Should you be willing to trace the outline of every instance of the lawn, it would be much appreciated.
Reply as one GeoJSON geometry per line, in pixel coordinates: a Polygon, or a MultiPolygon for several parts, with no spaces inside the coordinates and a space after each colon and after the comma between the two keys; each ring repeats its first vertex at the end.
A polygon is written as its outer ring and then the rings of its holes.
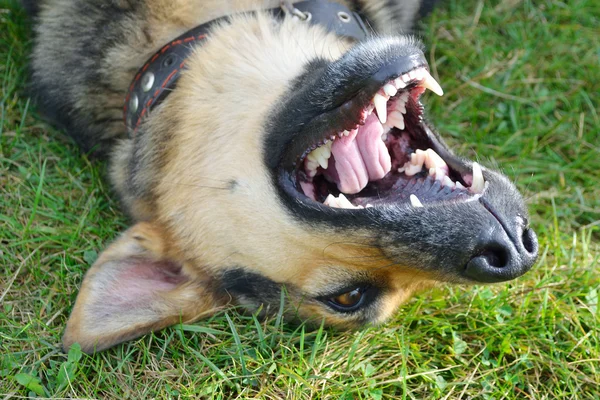
{"type": "Polygon", "coordinates": [[[24,15],[14,0],[0,1],[0,395],[13,399],[33,396],[95,398],[139,398],[384,399],[600,399],[600,119],[600,3],[596,0],[446,1],[423,22],[421,34],[428,47],[427,56],[446,93],[443,98],[425,97],[430,117],[459,153],[477,158],[485,165],[496,165],[515,181],[526,197],[540,244],[540,260],[528,275],[508,284],[468,287],[442,287],[414,298],[386,325],[349,333],[290,326],[277,317],[266,321],[229,311],[195,324],[170,328],[90,357],[73,350],[65,355],[59,348],[61,334],[83,275],[101,249],[128,225],[105,180],[105,166],[82,155],[70,140],[41,120],[26,95],[26,65],[31,36],[24,15]]]}

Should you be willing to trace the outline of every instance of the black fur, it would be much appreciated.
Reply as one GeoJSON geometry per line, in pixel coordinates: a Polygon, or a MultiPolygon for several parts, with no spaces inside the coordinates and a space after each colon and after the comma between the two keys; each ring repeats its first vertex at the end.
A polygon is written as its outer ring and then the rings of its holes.
{"type": "MultiPolygon", "coordinates": [[[[352,129],[357,122],[355,117],[371,100],[375,92],[387,81],[424,63],[419,45],[411,42],[395,42],[391,38],[388,47],[382,47],[380,38],[375,44],[367,43],[356,47],[338,61],[330,64],[321,62],[309,64],[304,75],[291,88],[284,104],[274,110],[265,144],[265,162],[269,167],[283,203],[296,218],[311,228],[320,227],[337,230],[343,236],[345,231],[363,231],[366,241],[371,245],[382,248],[389,257],[400,265],[413,269],[433,271],[446,281],[460,281],[466,278],[484,281],[488,279],[507,280],[519,276],[532,266],[537,256],[537,244],[534,234],[524,224],[527,213],[523,200],[514,186],[502,175],[490,170],[484,170],[484,177],[490,187],[478,201],[448,201],[418,209],[413,208],[408,201],[402,202],[397,201],[358,211],[327,207],[304,196],[297,184],[297,165],[301,156],[331,135],[345,129],[352,129]],[[485,254],[485,261],[502,262],[494,278],[477,275],[473,263],[482,262],[481,254],[485,254]],[[397,69],[397,73],[390,73],[390,65],[397,69]],[[402,56],[407,67],[401,62],[395,60],[402,56]],[[359,107],[347,106],[355,101],[359,107]]],[[[471,162],[455,156],[429,124],[413,120],[410,129],[411,135],[421,141],[423,149],[432,148],[445,160],[457,176],[470,172],[471,162]]]]}

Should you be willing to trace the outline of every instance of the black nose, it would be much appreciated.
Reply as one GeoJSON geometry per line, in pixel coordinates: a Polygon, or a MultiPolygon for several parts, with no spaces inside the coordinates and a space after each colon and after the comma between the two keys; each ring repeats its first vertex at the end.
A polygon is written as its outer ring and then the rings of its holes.
{"type": "Polygon", "coordinates": [[[527,227],[519,227],[514,234],[501,229],[495,229],[479,237],[475,249],[475,256],[469,260],[463,272],[465,276],[478,282],[491,283],[510,280],[522,275],[528,271],[536,261],[538,253],[538,245],[537,238],[533,230],[527,227]],[[521,235],[515,234],[520,231],[521,235]]]}

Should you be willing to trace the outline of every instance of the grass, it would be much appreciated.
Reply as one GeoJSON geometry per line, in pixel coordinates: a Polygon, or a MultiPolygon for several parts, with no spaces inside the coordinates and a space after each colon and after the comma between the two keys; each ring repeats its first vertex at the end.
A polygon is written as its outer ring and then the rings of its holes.
{"type": "Polygon", "coordinates": [[[447,1],[425,20],[422,35],[428,46],[431,65],[447,93],[443,98],[426,98],[431,118],[460,153],[480,158],[486,165],[497,165],[516,181],[527,198],[541,246],[539,262],[529,274],[507,285],[442,288],[413,298],[387,325],[354,332],[293,328],[278,319],[262,321],[230,311],[193,325],[174,327],[89,357],[74,349],[67,355],[59,350],[60,337],[83,274],[102,247],[127,225],[104,180],[105,166],[89,160],[59,132],[40,121],[24,92],[30,33],[15,0],[0,0],[0,394],[9,398],[33,397],[130,398],[398,399],[600,399],[600,265],[600,119],[598,108],[600,101],[600,4],[595,0],[447,1]]]}

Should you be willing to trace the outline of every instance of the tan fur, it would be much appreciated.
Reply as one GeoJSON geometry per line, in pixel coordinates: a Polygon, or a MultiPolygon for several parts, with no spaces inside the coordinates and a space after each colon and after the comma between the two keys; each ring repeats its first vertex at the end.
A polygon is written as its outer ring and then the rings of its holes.
{"type": "MultiPolygon", "coordinates": [[[[266,15],[236,17],[212,32],[210,38],[188,60],[176,88],[142,125],[142,133],[135,140],[126,139],[120,113],[123,95],[137,69],[166,42],[203,22],[235,12],[278,6],[279,1],[237,1],[147,0],[141,10],[122,25],[127,38],[108,50],[98,70],[104,84],[114,93],[110,97],[73,87],[77,108],[85,111],[104,110],[97,117],[116,118],[102,132],[103,137],[121,137],[112,154],[111,178],[128,212],[138,223],[105,250],[86,276],[64,336],[65,348],[78,341],[86,352],[107,348],[117,343],[178,322],[193,320],[228,304],[227,293],[219,292],[215,281],[228,267],[237,266],[275,282],[290,285],[289,299],[303,319],[323,319],[334,326],[351,327],[359,323],[354,316],[336,313],[317,301],[306,301],[307,297],[329,292],[342,281],[364,276],[386,283],[391,289],[378,299],[373,322],[382,322],[415,292],[433,285],[436,278],[428,273],[410,270],[391,261],[373,242],[374,238],[366,231],[356,230],[341,237],[336,231],[299,224],[280,203],[272,179],[264,166],[263,153],[265,122],[307,60],[318,58],[335,61],[346,52],[352,43],[318,27],[288,19],[277,25],[266,15]],[[148,309],[133,308],[109,319],[99,309],[106,296],[114,295],[112,278],[133,260],[146,259],[151,263],[166,260],[181,266],[186,281],[172,290],[155,293],[148,309]],[[134,172],[131,168],[134,161],[139,166],[134,172]]],[[[63,40],[56,24],[48,23],[38,29],[41,45],[57,49],[54,53],[38,50],[34,56],[35,64],[55,66],[48,54],[61,54],[70,50],[56,48],[63,40]]],[[[41,18],[54,21],[70,13],[72,0],[52,0],[47,2],[41,18]]],[[[378,25],[392,21],[382,1],[364,2],[378,25]]],[[[408,28],[418,8],[416,0],[406,9],[404,27],[408,28]]],[[[117,3],[126,12],[130,4],[124,0],[117,3]]]]}

